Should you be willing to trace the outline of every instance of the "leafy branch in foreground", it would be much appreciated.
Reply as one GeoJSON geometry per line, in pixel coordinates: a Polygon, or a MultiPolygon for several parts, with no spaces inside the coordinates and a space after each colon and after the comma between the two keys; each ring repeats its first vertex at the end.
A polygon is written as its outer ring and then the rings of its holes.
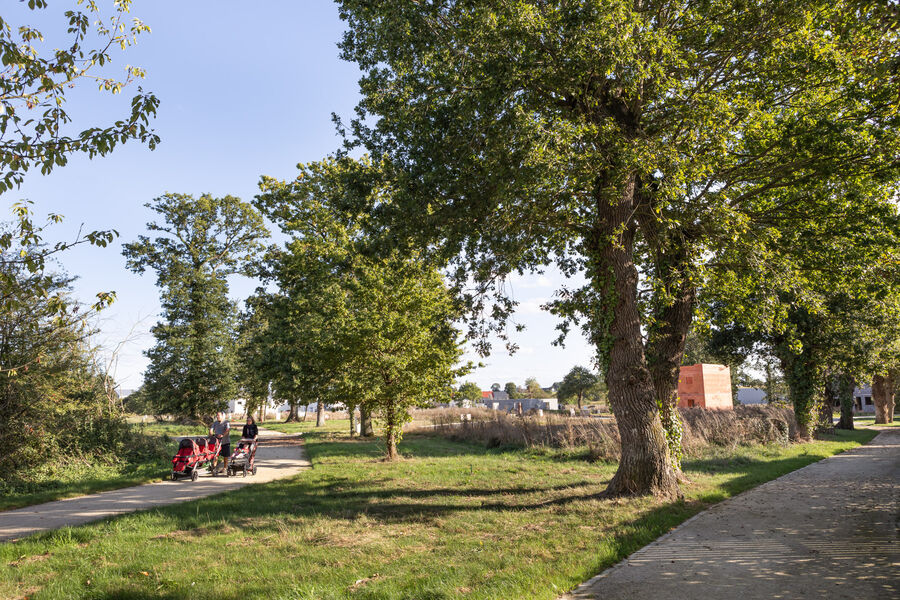
{"type": "MultiPolygon", "coordinates": [[[[136,139],[154,149],[160,138],[150,129],[149,121],[157,113],[158,99],[140,88],[130,104],[130,114],[108,126],[96,126],[70,133],[65,130],[73,121],[65,106],[67,92],[81,81],[93,81],[101,91],[116,94],[146,74],[139,67],[126,66],[124,78],[110,77],[101,71],[112,60],[114,48],[123,50],[136,43],[138,36],[151,30],[137,18],[127,19],[132,0],[115,1],[111,16],[102,14],[99,5],[92,1],[78,0],[75,4],[84,10],[65,10],[68,38],[54,51],[46,51],[39,45],[45,40],[41,31],[26,25],[15,27],[0,16],[0,195],[20,184],[29,168],[39,166],[42,174],[47,174],[55,167],[65,165],[72,153],[85,153],[90,157],[107,155],[119,144],[136,139]]],[[[43,0],[31,0],[27,6],[33,10],[45,10],[49,4],[43,0]]]]}

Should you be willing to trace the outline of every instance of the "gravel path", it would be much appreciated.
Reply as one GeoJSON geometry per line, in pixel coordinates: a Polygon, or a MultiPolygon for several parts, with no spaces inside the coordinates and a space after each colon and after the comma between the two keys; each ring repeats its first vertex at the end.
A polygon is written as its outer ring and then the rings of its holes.
{"type": "Polygon", "coordinates": [[[802,468],[714,506],[589,581],[559,600],[716,599],[738,600],[820,598],[875,599],[900,598],[900,539],[898,533],[900,501],[900,430],[884,430],[868,444],[802,468]]]}
{"type": "Polygon", "coordinates": [[[195,482],[188,480],[158,482],[51,502],[8,511],[0,512],[0,542],[15,540],[35,533],[88,522],[110,516],[192,500],[251,484],[263,483],[290,476],[310,467],[300,436],[289,436],[278,432],[260,429],[259,442],[256,457],[258,471],[256,476],[240,477],[213,477],[206,472],[195,482]]]}

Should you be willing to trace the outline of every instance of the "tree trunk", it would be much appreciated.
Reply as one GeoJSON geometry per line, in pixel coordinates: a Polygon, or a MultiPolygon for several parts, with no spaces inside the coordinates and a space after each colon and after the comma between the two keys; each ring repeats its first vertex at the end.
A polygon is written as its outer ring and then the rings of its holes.
{"type": "Polygon", "coordinates": [[[305,404],[305,409],[302,421],[305,422],[306,422],[308,416],[309,408],[309,404],[305,404]]]}
{"type": "Polygon", "coordinates": [[[372,423],[371,412],[369,408],[364,405],[360,406],[361,435],[364,437],[372,437],[374,434],[374,428],[372,423]]]}
{"type": "Polygon", "coordinates": [[[875,424],[886,424],[890,422],[888,418],[889,410],[889,404],[893,405],[893,382],[890,375],[883,375],[879,374],[874,376],[872,384],[872,397],[875,407],[875,424]]]}
{"type": "Polygon", "coordinates": [[[649,332],[646,353],[662,424],[666,432],[667,444],[673,466],[677,472],[681,470],[683,426],[677,410],[678,398],[677,391],[681,365],[683,361],[686,340],[692,321],[696,289],[687,278],[684,270],[687,266],[683,264],[671,270],[679,277],[672,295],[671,303],[657,310],[653,326],[649,332]]]}
{"type": "Polygon", "coordinates": [[[297,406],[297,401],[289,401],[289,411],[288,415],[285,420],[285,422],[295,422],[299,421],[297,406]]]}
{"type": "Polygon", "coordinates": [[[819,405],[817,429],[820,432],[828,432],[833,433],[835,427],[833,419],[834,406],[835,400],[839,397],[837,377],[830,372],[826,372],[824,379],[824,385],[822,397],[819,405]]]}
{"type": "Polygon", "coordinates": [[[350,436],[352,437],[357,434],[357,415],[355,406],[348,406],[349,411],[350,423],[350,436]]]}
{"type": "Polygon", "coordinates": [[[592,307],[590,337],[600,353],[608,355],[607,383],[611,408],[616,417],[621,440],[621,456],[618,468],[606,491],[608,495],[656,494],[668,496],[677,494],[677,478],[670,459],[665,432],[660,419],[653,382],[645,360],[637,295],[638,273],[633,261],[634,226],[632,222],[635,182],[633,174],[627,180],[620,199],[612,205],[598,192],[598,215],[602,217],[591,238],[585,241],[590,260],[590,277],[597,305],[592,307]]]}
{"type": "Polygon", "coordinates": [[[816,382],[822,369],[813,359],[807,346],[803,346],[802,354],[796,355],[787,347],[780,347],[779,357],[793,408],[797,425],[798,437],[801,441],[807,441],[811,439],[814,432],[816,420],[817,395],[816,382]]]}
{"type": "Polygon", "coordinates": [[[894,419],[895,401],[895,391],[900,375],[896,369],[889,371],[888,382],[889,384],[887,390],[887,402],[886,415],[888,423],[892,423],[894,419]]]}
{"type": "Polygon", "coordinates": [[[854,430],[853,413],[853,394],[855,387],[855,382],[852,376],[841,373],[837,375],[837,396],[840,402],[840,419],[836,427],[840,429],[849,430],[854,430]]]}
{"type": "Polygon", "coordinates": [[[582,400],[583,394],[584,393],[580,392],[577,395],[577,402],[579,414],[580,417],[582,413],[582,400]]]}
{"type": "Polygon", "coordinates": [[[324,404],[321,400],[317,400],[316,419],[316,427],[322,427],[325,423],[325,419],[324,404]]]}
{"type": "Polygon", "coordinates": [[[652,312],[652,323],[648,331],[646,350],[646,359],[656,393],[656,399],[662,424],[666,432],[667,442],[673,467],[679,474],[681,469],[683,426],[677,408],[678,400],[677,389],[687,338],[693,319],[693,310],[696,299],[696,285],[691,281],[690,273],[692,264],[690,244],[692,240],[688,231],[673,239],[666,238],[661,232],[659,218],[652,208],[652,199],[642,197],[641,189],[637,189],[640,206],[637,212],[643,236],[655,250],[654,270],[664,286],[665,294],[656,296],[652,312]]]}
{"type": "Polygon", "coordinates": [[[399,421],[396,414],[396,410],[392,402],[385,403],[384,418],[385,425],[384,429],[386,446],[386,456],[387,460],[396,460],[399,456],[397,445],[400,433],[399,428],[399,421]]]}

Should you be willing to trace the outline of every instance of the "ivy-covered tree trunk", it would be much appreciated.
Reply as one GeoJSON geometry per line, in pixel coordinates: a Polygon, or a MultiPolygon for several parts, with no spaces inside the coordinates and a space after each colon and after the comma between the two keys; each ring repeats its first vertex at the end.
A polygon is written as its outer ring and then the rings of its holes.
{"type": "Polygon", "coordinates": [[[633,260],[635,227],[632,221],[635,181],[632,175],[624,187],[621,199],[613,206],[603,206],[605,199],[598,199],[598,213],[604,217],[588,246],[592,263],[590,276],[601,303],[594,319],[593,341],[601,352],[607,354],[609,363],[606,376],[610,405],[615,415],[621,440],[622,453],[617,471],[606,490],[609,495],[638,495],[643,494],[674,495],[677,491],[677,478],[670,459],[665,431],[661,422],[656,400],[656,392],[645,358],[637,296],[638,273],[633,260]]]}
{"type": "Polygon", "coordinates": [[[316,416],[316,427],[322,427],[325,423],[324,402],[318,399],[317,403],[316,416]]]}
{"type": "Polygon", "coordinates": [[[830,372],[825,374],[824,380],[823,393],[819,404],[817,430],[821,432],[833,432],[835,427],[833,419],[834,404],[839,394],[837,377],[830,372]]]}
{"type": "Polygon", "coordinates": [[[837,376],[837,393],[840,404],[840,419],[837,428],[847,430],[854,430],[853,413],[853,394],[855,387],[855,381],[853,377],[842,373],[837,376]]]}
{"type": "Polygon", "coordinates": [[[893,405],[893,382],[889,374],[878,374],[873,377],[872,388],[872,397],[875,407],[875,424],[886,424],[890,422],[889,417],[889,412],[893,413],[889,408],[889,404],[893,405]]]}
{"type": "Polygon", "coordinates": [[[371,416],[371,409],[364,405],[360,405],[360,413],[361,435],[364,437],[372,437],[374,434],[374,429],[371,416]]]}
{"type": "Polygon", "coordinates": [[[793,406],[798,429],[798,435],[801,440],[807,440],[811,439],[815,429],[817,400],[818,396],[816,382],[819,378],[818,374],[821,370],[817,364],[809,358],[808,353],[804,350],[799,356],[787,353],[781,358],[783,371],[788,388],[791,402],[793,406]]]}
{"type": "Polygon", "coordinates": [[[683,277],[678,285],[671,303],[661,309],[649,334],[646,351],[648,364],[656,393],[656,398],[662,424],[665,429],[670,458],[674,469],[680,473],[681,467],[683,427],[677,408],[678,398],[677,391],[680,369],[684,355],[686,338],[691,326],[695,296],[695,288],[683,277]]]}

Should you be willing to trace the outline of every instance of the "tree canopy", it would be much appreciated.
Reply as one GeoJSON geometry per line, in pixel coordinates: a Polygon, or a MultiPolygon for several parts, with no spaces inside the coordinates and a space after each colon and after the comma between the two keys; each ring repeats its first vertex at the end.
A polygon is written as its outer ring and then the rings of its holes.
{"type": "Polygon", "coordinates": [[[380,202],[390,202],[390,191],[378,186],[382,180],[374,164],[345,158],[301,165],[299,177],[285,183],[265,177],[256,205],[291,238],[283,248],[269,252],[269,272],[280,289],[273,299],[290,318],[284,320],[283,334],[292,340],[278,360],[291,362],[300,376],[309,379],[305,389],[312,389],[317,400],[332,399],[376,413],[384,426],[387,458],[396,459],[403,426],[410,418],[409,409],[449,398],[450,384],[470,367],[457,365],[461,355],[459,333],[453,324],[459,312],[438,270],[421,257],[406,257],[396,252],[372,253],[364,216],[338,210],[357,201],[357,196],[378,196],[380,202]]]}
{"type": "Polygon", "coordinates": [[[679,426],[673,402],[685,336],[691,325],[702,267],[710,252],[747,237],[754,214],[746,210],[753,200],[824,177],[895,176],[898,154],[897,33],[890,25],[891,10],[877,3],[813,0],[796,2],[717,0],[705,2],[561,2],[371,3],[364,0],[341,0],[341,15],[350,27],[342,43],[343,56],[364,69],[358,116],[347,125],[350,145],[362,144],[378,159],[392,162],[398,180],[394,202],[371,205],[371,213],[398,238],[432,250],[450,262],[476,331],[498,330],[515,305],[502,284],[509,275],[555,264],[567,275],[582,274],[585,286],[561,288],[550,309],[561,318],[561,333],[578,324],[597,350],[622,438],[622,458],[609,493],[675,493],[679,426]]]}
{"type": "Polygon", "coordinates": [[[251,205],[231,196],[217,198],[207,194],[197,198],[182,194],[166,194],[145,205],[161,217],[161,222],[148,222],[147,229],[158,233],[157,237],[139,236],[137,241],[126,244],[123,251],[129,268],[139,274],[151,269],[157,273],[157,285],[161,290],[163,320],[151,329],[157,343],[146,352],[151,361],[145,376],[145,391],[151,403],[169,413],[195,419],[219,409],[234,397],[236,389],[235,355],[236,306],[228,297],[228,275],[246,271],[249,261],[261,248],[259,239],[268,235],[261,216],[251,205]]]}

